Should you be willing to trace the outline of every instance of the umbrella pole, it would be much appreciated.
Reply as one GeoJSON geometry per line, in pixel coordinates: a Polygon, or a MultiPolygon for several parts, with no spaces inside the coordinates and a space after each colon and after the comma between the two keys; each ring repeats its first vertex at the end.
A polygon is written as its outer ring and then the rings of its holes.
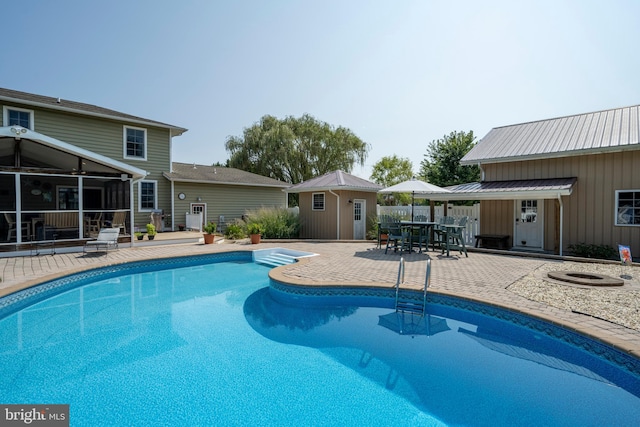
{"type": "Polygon", "coordinates": [[[414,222],[414,214],[415,196],[415,192],[412,192],[412,201],[411,218],[411,222],[414,222]]]}

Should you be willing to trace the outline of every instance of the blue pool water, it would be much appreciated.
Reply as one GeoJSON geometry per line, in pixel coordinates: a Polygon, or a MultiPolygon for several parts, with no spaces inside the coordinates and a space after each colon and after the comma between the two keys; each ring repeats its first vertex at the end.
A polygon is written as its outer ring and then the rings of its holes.
{"type": "MultiPolygon", "coordinates": [[[[11,301],[0,309],[0,403],[71,403],[71,425],[552,425],[637,425],[640,418],[640,379],[637,362],[613,351],[608,358],[627,362],[627,369],[566,343],[567,336],[551,327],[524,328],[485,314],[486,310],[463,310],[451,304],[430,304],[428,318],[399,317],[388,307],[360,307],[338,296],[322,299],[302,298],[269,288],[268,268],[240,256],[226,262],[200,264],[211,259],[176,260],[169,264],[142,263],[64,279],[11,301]]],[[[389,299],[378,299],[380,306],[390,305],[389,299]]],[[[377,298],[364,298],[361,302],[369,304],[377,298]]]]}

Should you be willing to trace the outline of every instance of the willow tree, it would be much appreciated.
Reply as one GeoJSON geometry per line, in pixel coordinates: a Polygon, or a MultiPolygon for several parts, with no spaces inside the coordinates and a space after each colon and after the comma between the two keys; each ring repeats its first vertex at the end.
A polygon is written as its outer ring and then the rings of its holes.
{"type": "Polygon", "coordinates": [[[225,143],[226,150],[230,153],[229,166],[294,184],[298,183],[335,170],[352,171],[355,164],[364,165],[369,150],[369,146],[348,129],[343,127],[336,128],[305,113],[300,119],[291,116],[281,119],[268,115],[263,116],[260,121],[243,130],[243,136],[229,136],[225,143]]]}

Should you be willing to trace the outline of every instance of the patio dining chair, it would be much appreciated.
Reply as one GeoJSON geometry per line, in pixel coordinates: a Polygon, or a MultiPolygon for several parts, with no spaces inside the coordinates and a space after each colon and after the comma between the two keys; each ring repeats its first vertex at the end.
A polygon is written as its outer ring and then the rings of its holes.
{"type": "MultiPolygon", "coordinates": [[[[447,233],[448,243],[450,248],[458,249],[462,253],[464,252],[465,256],[468,257],[464,237],[464,232],[466,225],[468,221],[468,217],[464,216],[458,221],[456,225],[460,227],[447,233]]],[[[444,253],[445,248],[441,248],[444,253]]]]}
{"type": "Polygon", "coordinates": [[[406,249],[411,250],[410,244],[410,237],[408,232],[402,229],[402,228],[399,224],[390,226],[385,251],[385,255],[391,245],[396,253],[399,247],[401,252],[406,249]]]}
{"type": "Polygon", "coordinates": [[[445,230],[440,226],[445,225],[455,224],[455,218],[450,216],[444,216],[439,218],[439,223],[434,228],[434,235],[432,243],[434,250],[437,248],[442,248],[446,243],[445,238],[446,234],[445,230]]]}

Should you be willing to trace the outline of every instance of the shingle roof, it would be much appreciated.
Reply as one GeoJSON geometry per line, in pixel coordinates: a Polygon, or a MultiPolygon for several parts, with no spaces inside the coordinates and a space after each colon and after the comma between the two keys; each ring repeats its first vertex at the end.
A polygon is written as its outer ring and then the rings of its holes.
{"type": "Polygon", "coordinates": [[[606,110],[494,128],[462,159],[461,164],[489,163],[557,157],[634,149],[640,149],[640,106],[635,106],[606,110]]]}
{"type": "Polygon", "coordinates": [[[287,188],[291,184],[234,168],[181,163],[173,163],[172,166],[173,171],[169,173],[165,172],[163,175],[171,181],[182,182],[189,182],[230,185],[244,185],[270,187],[287,188]]]}
{"type": "Polygon", "coordinates": [[[50,97],[13,90],[4,88],[0,88],[0,100],[18,102],[24,104],[83,114],[120,120],[125,120],[134,123],[144,124],[162,127],[171,129],[172,136],[177,136],[187,131],[187,129],[172,125],[131,115],[97,106],[63,99],[50,97]]]}
{"type": "Polygon", "coordinates": [[[577,180],[574,176],[566,178],[539,179],[525,180],[497,181],[489,181],[468,183],[447,187],[450,192],[441,195],[437,194],[433,195],[430,199],[437,200],[512,200],[520,197],[527,198],[556,198],[558,194],[565,195],[570,195],[577,180]]]}
{"type": "Polygon", "coordinates": [[[352,190],[368,192],[376,192],[383,188],[382,186],[339,170],[337,170],[308,180],[290,187],[286,192],[294,193],[325,190],[352,190]]]}

